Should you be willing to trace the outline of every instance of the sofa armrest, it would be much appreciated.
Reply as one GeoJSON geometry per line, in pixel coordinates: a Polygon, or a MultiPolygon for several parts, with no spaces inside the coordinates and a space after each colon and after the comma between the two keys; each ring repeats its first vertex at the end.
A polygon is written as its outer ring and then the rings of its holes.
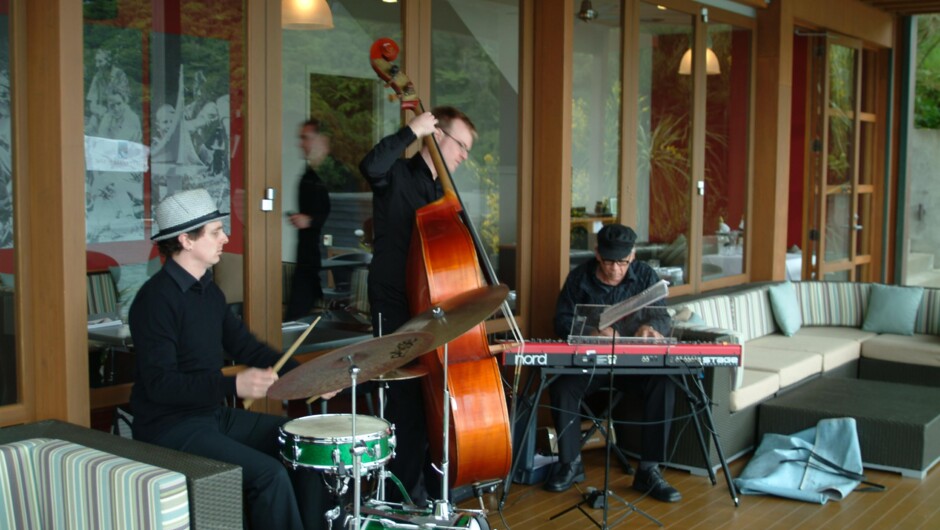
{"type": "Polygon", "coordinates": [[[732,368],[731,378],[732,384],[731,390],[737,390],[743,383],[745,360],[745,342],[742,335],[736,331],[732,330],[711,327],[698,325],[676,324],[673,328],[673,336],[679,340],[684,341],[713,342],[724,342],[741,345],[741,360],[739,366],[732,368]]]}
{"type": "Polygon", "coordinates": [[[194,528],[241,528],[243,523],[241,467],[234,465],[133,440],[55,420],[48,420],[39,422],[0,429],[0,444],[33,438],[52,438],[70,441],[91,448],[180,473],[186,476],[190,508],[190,521],[194,528]]]}

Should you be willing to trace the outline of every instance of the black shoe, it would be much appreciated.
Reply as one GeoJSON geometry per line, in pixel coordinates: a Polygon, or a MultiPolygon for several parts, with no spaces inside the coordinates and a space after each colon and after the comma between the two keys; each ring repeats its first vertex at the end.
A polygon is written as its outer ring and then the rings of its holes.
{"type": "Polygon", "coordinates": [[[681,494],[664,479],[658,467],[653,467],[647,470],[638,470],[633,481],[633,489],[644,493],[648,493],[654,499],[664,502],[677,502],[681,500],[681,494]]]}
{"type": "Polygon", "coordinates": [[[582,482],[585,480],[584,467],[579,455],[573,462],[567,463],[556,463],[550,476],[543,486],[545,490],[553,492],[561,492],[567,490],[576,482],[582,482]]]}

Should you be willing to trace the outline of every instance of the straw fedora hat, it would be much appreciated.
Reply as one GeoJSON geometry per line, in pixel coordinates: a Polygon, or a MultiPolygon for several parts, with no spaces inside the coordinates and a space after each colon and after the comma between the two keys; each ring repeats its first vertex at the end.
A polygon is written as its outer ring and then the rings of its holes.
{"type": "Polygon", "coordinates": [[[151,241],[161,241],[198,228],[213,221],[228,217],[229,213],[220,213],[215,203],[205,189],[194,189],[177,193],[164,199],[157,207],[155,211],[155,220],[160,231],[151,237],[151,241]]]}

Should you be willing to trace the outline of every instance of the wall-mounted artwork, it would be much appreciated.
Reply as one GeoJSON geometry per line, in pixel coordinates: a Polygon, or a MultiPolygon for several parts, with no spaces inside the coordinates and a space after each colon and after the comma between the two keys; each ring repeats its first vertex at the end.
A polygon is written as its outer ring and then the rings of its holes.
{"type": "Polygon", "coordinates": [[[143,108],[142,95],[142,31],[99,25],[86,25],[84,35],[86,72],[84,133],[86,137],[86,159],[93,163],[86,166],[85,179],[86,239],[88,243],[141,240],[144,236],[143,207],[145,161],[141,117],[143,108]]]}
{"type": "MultiPolygon", "coordinates": [[[[229,51],[228,43],[224,40],[154,33],[152,39],[151,86],[152,90],[151,179],[151,208],[155,208],[164,198],[177,192],[197,188],[205,188],[216,201],[220,211],[231,212],[230,160],[231,156],[230,140],[229,51]]],[[[230,233],[230,219],[225,220],[225,230],[230,233]]],[[[160,229],[154,224],[152,229],[155,234],[160,229]]]]}

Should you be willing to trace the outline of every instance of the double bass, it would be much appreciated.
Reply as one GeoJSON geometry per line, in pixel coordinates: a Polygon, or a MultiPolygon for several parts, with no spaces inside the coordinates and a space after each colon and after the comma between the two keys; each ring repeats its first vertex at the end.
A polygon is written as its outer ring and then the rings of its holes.
{"type": "MultiPolygon", "coordinates": [[[[490,352],[483,322],[447,344],[449,357],[447,385],[450,395],[449,475],[451,488],[482,480],[507,476],[511,465],[511,443],[509,422],[498,362],[490,352]]],[[[407,267],[407,280],[410,310],[413,315],[421,313],[438,303],[465,292],[498,282],[477,234],[463,206],[433,133],[424,138],[444,192],[442,198],[419,209],[416,214],[407,267]]],[[[434,460],[439,462],[443,453],[443,441],[438,434],[443,432],[444,411],[441,397],[443,393],[444,351],[443,347],[421,357],[420,361],[428,370],[428,375],[422,379],[430,446],[434,460]]],[[[403,109],[418,115],[425,111],[411,81],[393,62],[400,50],[395,42],[388,38],[375,41],[370,50],[370,61],[378,76],[395,91],[403,109]]],[[[504,304],[504,312],[514,325],[508,305],[504,304]]]]}

